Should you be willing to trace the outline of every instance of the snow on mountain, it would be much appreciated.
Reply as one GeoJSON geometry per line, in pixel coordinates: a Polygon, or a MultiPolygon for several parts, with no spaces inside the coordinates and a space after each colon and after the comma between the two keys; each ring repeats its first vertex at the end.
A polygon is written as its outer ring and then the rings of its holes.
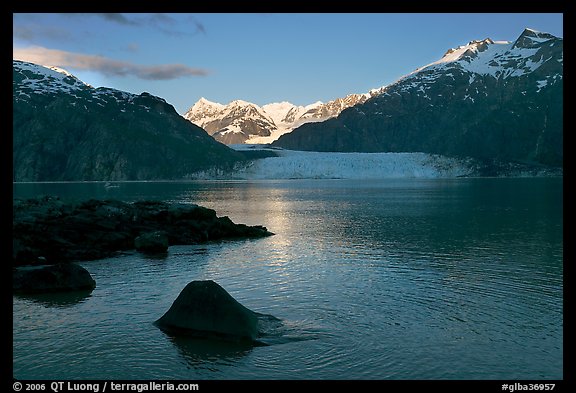
{"type": "MultiPolygon", "coordinates": [[[[419,68],[398,80],[394,85],[416,77],[419,82],[433,82],[439,73],[451,68],[474,74],[487,75],[497,78],[503,78],[516,77],[532,73],[550,59],[543,56],[535,56],[538,52],[542,52],[542,45],[550,40],[550,46],[556,45],[558,38],[548,33],[539,32],[532,29],[526,28],[516,41],[494,41],[489,38],[471,41],[467,44],[448,50],[442,58],[434,62],[419,68]],[[426,73],[431,74],[429,78],[424,77],[426,73]]],[[[471,76],[470,83],[475,79],[471,76]]],[[[562,78],[561,74],[557,77],[562,78]]]]}
{"type": "Polygon", "coordinates": [[[187,113],[184,117],[188,120],[194,123],[203,121],[206,122],[214,120],[219,112],[223,110],[225,106],[219,103],[212,102],[202,97],[197,101],[194,105],[187,113]],[[202,114],[203,117],[195,116],[197,114],[202,114]]]}
{"type": "Polygon", "coordinates": [[[287,121],[285,119],[287,114],[295,108],[300,108],[287,101],[284,101],[279,103],[272,103],[262,106],[262,108],[268,116],[270,116],[275,123],[279,124],[287,121]]]}
{"type": "Polygon", "coordinates": [[[271,143],[282,135],[305,123],[322,121],[336,116],[343,110],[351,106],[364,102],[374,94],[372,92],[364,94],[353,94],[324,103],[320,101],[304,106],[297,106],[288,102],[272,103],[259,107],[258,105],[241,100],[236,100],[226,105],[215,103],[202,98],[197,102],[185,113],[184,117],[195,124],[203,128],[216,139],[226,144],[249,143],[264,144],[271,143]]]}
{"type": "Polygon", "coordinates": [[[59,67],[54,66],[50,66],[46,68],[48,68],[52,70],[63,74],[70,77],[76,78],[76,77],[66,70],[59,67]]]}
{"type": "Polygon", "coordinates": [[[69,73],[57,68],[48,68],[40,65],[13,60],[13,124],[12,128],[13,164],[13,181],[134,180],[181,179],[196,171],[216,167],[230,167],[236,162],[245,160],[242,155],[218,143],[201,129],[183,118],[163,99],[144,92],[138,95],[110,88],[95,88],[84,83],[69,73]]]}
{"type": "Polygon", "coordinates": [[[71,93],[76,91],[80,91],[87,88],[91,88],[91,86],[83,82],[68,72],[57,67],[46,67],[31,63],[15,60],[13,60],[13,68],[22,78],[18,81],[14,81],[14,84],[19,83],[19,89],[17,93],[23,96],[27,95],[26,90],[30,90],[37,94],[47,94],[61,92],[71,93]]]}
{"type": "Polygon", "coordinates": [[[256,119],[261,118],[268,122],[273,123],[274,121],[264,110],[257,105],[246,101],[240,100],[233,101],[223,108],[222,112],[224,118],[231,118],[236,119],[242,116],[248,118],[256,119]]]}
{"type": "Polygon", "coordinates": [[[561,167],[563,158],[563,38],[526,28],[515,41],[476,40],[449,50],[439,60],[422,67],[377,91],[371,99],[342,112],[336,118],[318,123],[305,124],[280,137],[273,145],[287,149],[312,151],[357,152],[423,152],[455,156],[469,156],[487,160],[494,159],[529,162],[561,167]]]}
{"type": "Polygon", "coordinates": [[[115,104],[122,110],[137,105],[149,111],[151,107],[142,101],[140,97],[149,96],[162,103],[167,103],[164,99],[145,93],[138,95],[111,88],[103,87],[96,88],[82,81],[67,71],[58,67],[48,67],[32,63],[17,60],[13,60],[13,92],[15,101],[30,101],[33,95],[55,95],[64,93],[72,97],[85,100],[90,103],[96,103],[101,106],[105,106],[113,100],[115,104]]]}
{"type": "Polygon", "coordinates": [[[539,63],[526,60],[518,68],[518,63],[513,67],[507,66],[517,59],[528,59],[535,54],[538,48],[514,47],[514,43],[505,41],[501,41],[495,42],[489,39],[480,41],[472,41],[468,44],[449,51],[443,58],[431,64],[424,67],[420,70],[434,66],[445,66],[447,65],[454,66],[456,62],[463,70],[479,74],[498,77],[502,74],[504,78],[508,76],[518,76],[533,71],[538,67],[539,63]]]}
{"type": "Polygon", "coordinates": [[[258,105],[241,100],[236,100],[224,105],[206,100],[204,97],[197,101],[184,116],[188,120],[201,127],[209,134],[219,141],[226,144],[244,143],[251,136],[270,136],[270,130],[278,129],[273,119],[261,108],[258,105]]]}

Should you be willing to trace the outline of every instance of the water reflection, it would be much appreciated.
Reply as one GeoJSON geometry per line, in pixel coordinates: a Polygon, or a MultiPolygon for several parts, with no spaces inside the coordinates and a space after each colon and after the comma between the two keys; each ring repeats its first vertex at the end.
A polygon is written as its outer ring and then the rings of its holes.
{"type": "Polygon", "coordinates": [[[165,261],[168,257],[168,251],[164,251],[162,252],[148,252],[142,253],[142,257],[147,260],[156,261],[165,261]]]}
{"type": "Polygon", "coordinates": [[[192,246],[188,246],[184,247],[180,246],[171,246],[170,251],[172,256],[180,257],[193,256],[206,256],[210,253],[208,247],[201,245],[194,245],[192,246]]]}
{"type": "MultiPolygon", "coordinates": [[[[456,180],[418,180],[358,182],[328,181],[152,183],[130,184],[112,190],[126,199],[151,198],[203,205],[244,224],[266,226],[277,235],[252,241],[233,241],[191,246],[171,246],[166,260],[149,259],[137,253],[90,263],[98,286],[89,300],[61,311],[14,297],[14,368],[17,375],[33,379],[39,375],[110,378],[157,377],[180,378],[435,379],[561,379],[563,367],[563,280],[562,179],[460,179],[456,180]],[[282,324],[260,339],[269,346],[259,348],[190,337],[170,337],[149,326],[151,321],[163,314],[188,282],[197,279],[212,279],[222,284],[244,305],[282,318],[282,324]],[[65,352],[61,349],[73,347],[90,342],[94,351],[65,352]],[[115,349],[105,358],[101,348],[110,348],[113,341],[115,349]]],[[[62,185],[53,189],[65,195],[87,195],[98,190],[90,185],[62,185]]],[[[15,194],[49,190],[45,187],[15,185],[15,194]]]]}
{"type": "Polygon", "coordinates": [[[244,342],[224,341],[215,339],[184,336],[171,336],[164,332],[162,333],[167,335],[170,341],[174,345],[190,367],[194,369],[218,371],[222,365],[230,365],[234,363],[251,352],[254,346],[248,342],[244,342]]]}
{"type": "Polygon", "coordinates": [[[80,303],[82,303],[89,299],[93,290],[89,290],[75,291],[38,294],[14,294],[15,297],[36,303],[48,308],[52,307],[63,308],[71,307],[80,303]]]}

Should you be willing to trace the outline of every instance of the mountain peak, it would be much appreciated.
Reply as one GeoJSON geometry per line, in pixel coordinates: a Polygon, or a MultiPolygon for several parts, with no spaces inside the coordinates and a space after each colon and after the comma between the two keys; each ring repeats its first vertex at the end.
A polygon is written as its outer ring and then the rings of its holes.
{"type": "Polygon", "coordinates": [[[14,59],[13,64],[13,181],[137,180],[182,179],[198,171],[208,170],[213,165],[227,165],[243,158],[231,150],[217,143],[201,129],[184,120],[165,100],[145,92],[138,95],[106,87],[95,88],[87,86],[74,76],[60,70],[14,59]]]}
{"type": "MultiPolygon", "coordinates": [[[[484,40],[471,40],[468,44],[460,46],[456,48],[448,49],[441,59],[431,64],[431,65],[435,64],[450,63],[455,61],[460,60],[465,57],[474,57],[476,53],[485,51],[491,45],[496,44],[493,40],[489,38],[485,38],[484,40]]],[[[500,44],[503,42],[497,42],[500,44]]]]}
{"type": "Polygon", "coordinates": [[[264,105],[267,106],[293,106],[295,105],[287,101],[283,101],[281,102],[275,102],[264,105]]]}
{"type": "Polygon", "coordinates": [[[201,97],[197,102],[198,104],[211,105],[221,105],[221,104],[205,99],[207,98],[201,97]]]}
{"type": "Polygon", "coordinates": [[[210,101],[203,97],[202,97],[188,110],[190,111],[194,109],[195,110],[201,110],[205,111],[214,110],[219,110],[225,106],[222,104],[210,101]]]}
{"type": "Polygon", "coordinates": [[[545,46],[552,47],[556,41],[560,39],[551,34],[537,31],[532,29],[526,28],[516,41],[495,41],[489,38],[481,40],[473,40],[464,45],[448,50],[441,59],[420,68],[405,76],[400,78],[397,82],[418,76],[422,71],[429,72],[448,67],[484,75],[488,74],[497,77],[517,76],[531,72],[544,63],[545,58],[540,58],[543,56],[532,57],[545,46]]]}
{"type": "Polygon", "coordinates": [[[549,33],[545,32],[543,32],[533,29],[527,27],[522,33],[521,36],[541,37],[542,38],[558,38],[553,35],[549,33]]]}
{"type": "Polygon", "coordinates": [[[368,99],[372,94],[353,94],[325,103],[318,101],[306,106],[298,106],[286,101],[265,104],[261,107],[255,104],[240,99],[232,101],[226,105],[215,104],[203,98],[194,104],[183,117],[206,130],[205,131],[219,141],[226,144],[253,143],[270,143],[281,135],[304,123],[321,121],[338,115],[342,110],[368,99]]]}
{"type": "Polygon", "coordinates": [[[533,48],[538,46],[542,43],[553,39],[557,39],[559,38],[549,33],[543,32],[538,31],[530,28],[525,28],[524,30],[518,38],[513,44],[513,48],[533,48]]]}
{"type": "Polygon", "coordinates": [[[342,111],[334,120],[305,124],[282,136],[271,145],[287,149],[344,152],[421,152],[491,159],[534,162],[539,164],[561,166],[563,161],[562,143],[563,121],[563,40],[548,34],[527,29],[515,43],[488,39],[470,41],[466,44],[450,50],[439,60],[418,69],[383,88],[381,93],[363,103],[342,111]]]}
{"type": "Polygon", "coordinates": [[[86,89],[93,89],[93,87],[66,71],[56,67],[49,67],[40,65],[33,63],[17,60],[13,60],[13,69],[15,74],[13,82],[19,91],[23,89],[30,89],[38,93],[52,93],[60,91],[71,92],[86,89]]]}
{"type": "Polygon", "coordinates": [[[241,107],[250,106],[255,106],[255,104],[239,99],[235,100],[234,100],[229,103],[228,106],[237,106],[241,107]]]}
{"type": "Polygon", "coordinates": [[[267,104],[262,106],[262,108],[274,122],[278,126],[286,122],[286,117],[289,112],[297,108],[297,106],[287,101],[283,101],[281,102],[276,102],[267,104]]]}
{"type": "Polygon", "coordinates": [[[73,75],[69,72],[66,70],[59,67],[53,66],[43,66],[54,71],[59,72],[67,76],[73,77],[73,75]]]}
{"type": "Polygon", "coordinates": [[[321,101],[317,101],[315,102],[305,106],[305,109],[308,110],[313,109],[319,107],[323,105],[323,102],[321,101]]]}
{"type": "Polygon", "coordinates": [[[488,44],[494,44],[494,42],[493,40],[489,38],[485,38],[484,40],[473,40],[468,43],[468,45],[472,46],[476,46],[476,47],[488,44]]]}

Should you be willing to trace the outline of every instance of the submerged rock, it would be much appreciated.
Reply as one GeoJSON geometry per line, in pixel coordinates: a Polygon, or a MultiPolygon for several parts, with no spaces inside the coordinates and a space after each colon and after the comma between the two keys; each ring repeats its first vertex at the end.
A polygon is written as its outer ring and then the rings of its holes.
{"type": "MultiPolygon", "coordinates": [[[[215,282],[211,280],[205,281],[192,281],[181,292],[167,312],[159,319],[155,323],[159,328],[174,335],[192,335],[215,338],[256,341],[260,333],[259,328],[259,318],[265,315],[250,310],[234,299],[228,292],[215,282]]],[[[275,318],[271,316],[265,316],[271,318],[275,318]]]]}
{"type": "Polygon", "coordinates": [[[60,264],[40,267],[18,268],[14,269],[12,278],[13,292],[21,294],[30,293],[42,293],[89,290],[94,289],[96,285],[95,281],[87,270],[81,266],[71,263],[60,264]]]}

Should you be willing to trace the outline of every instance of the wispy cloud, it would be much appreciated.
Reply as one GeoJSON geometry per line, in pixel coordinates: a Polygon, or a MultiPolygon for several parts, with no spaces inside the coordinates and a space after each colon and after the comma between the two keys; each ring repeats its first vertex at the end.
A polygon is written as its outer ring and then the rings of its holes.
{"type": "Polygon", "coordinates": [[[130,13],[126,14],[118,13],[63,13],[63,15],[70,17],[80,17],[92,16],[101,18],[109,22],[127,26],[150,27],[168,35],[179,36],[193,35],[199,33],[206,34],[206,28],[193,16],[189,14],[184,27],[195,26],[191,32],[189,29],[180,30],[177,26],[182,25],[181,21],[165,13],[154,13],[148,14],[130,13]]]}
{"type": "Polygon", "coordinates": [[[19,39],[27,41],[32,41],[39,37],[48,38],[58,40],[68,40],[73,36],[70,32],[59,27],[49,26],[44,26],[36,24],[29,25],[13,25],[13,37],[19,39]]]}
{"type": "Polygon", "coordinates": [[[109,21],[115,22],[120,24],[129,25],[137,25],[137,23],[125,17],[123,14],[119,13],[97,13],[93,14],[101,17],[109,21]]]}
{"type": "Polygon", "coordinates": [[[198,21],[194,16],[190,15],[189,18],[191,22],[196,28],[196,32],[200,32],[201,33],[206,34],[206,30],[203,24],[198,21]]]}
{"type": "Polygon", "coordinates": [[[80,17],[93,16],[98,17],[107,21],[124,25],[138,25],[139,23],[128,18],[124,14],[120,13],[60,13],[60,15],[67,17],[80,17]]]}
{"type": "Polygon", "coordinates": [[[204,76],[208,74],[208,71],[203,69],[190,67],[182,64],[166,64],[147,66],[112,59],[101,56],[77,53],[35,46],[26,48],[13,48],[13,58],[18,60],[27,61],[38,64],[61,67],[71,69],[95,71],[103,74],[107,76],[118,76],[122,77],[131,76],[142,79],[149,80],[166,80],[192,76],[204,76]]]}

